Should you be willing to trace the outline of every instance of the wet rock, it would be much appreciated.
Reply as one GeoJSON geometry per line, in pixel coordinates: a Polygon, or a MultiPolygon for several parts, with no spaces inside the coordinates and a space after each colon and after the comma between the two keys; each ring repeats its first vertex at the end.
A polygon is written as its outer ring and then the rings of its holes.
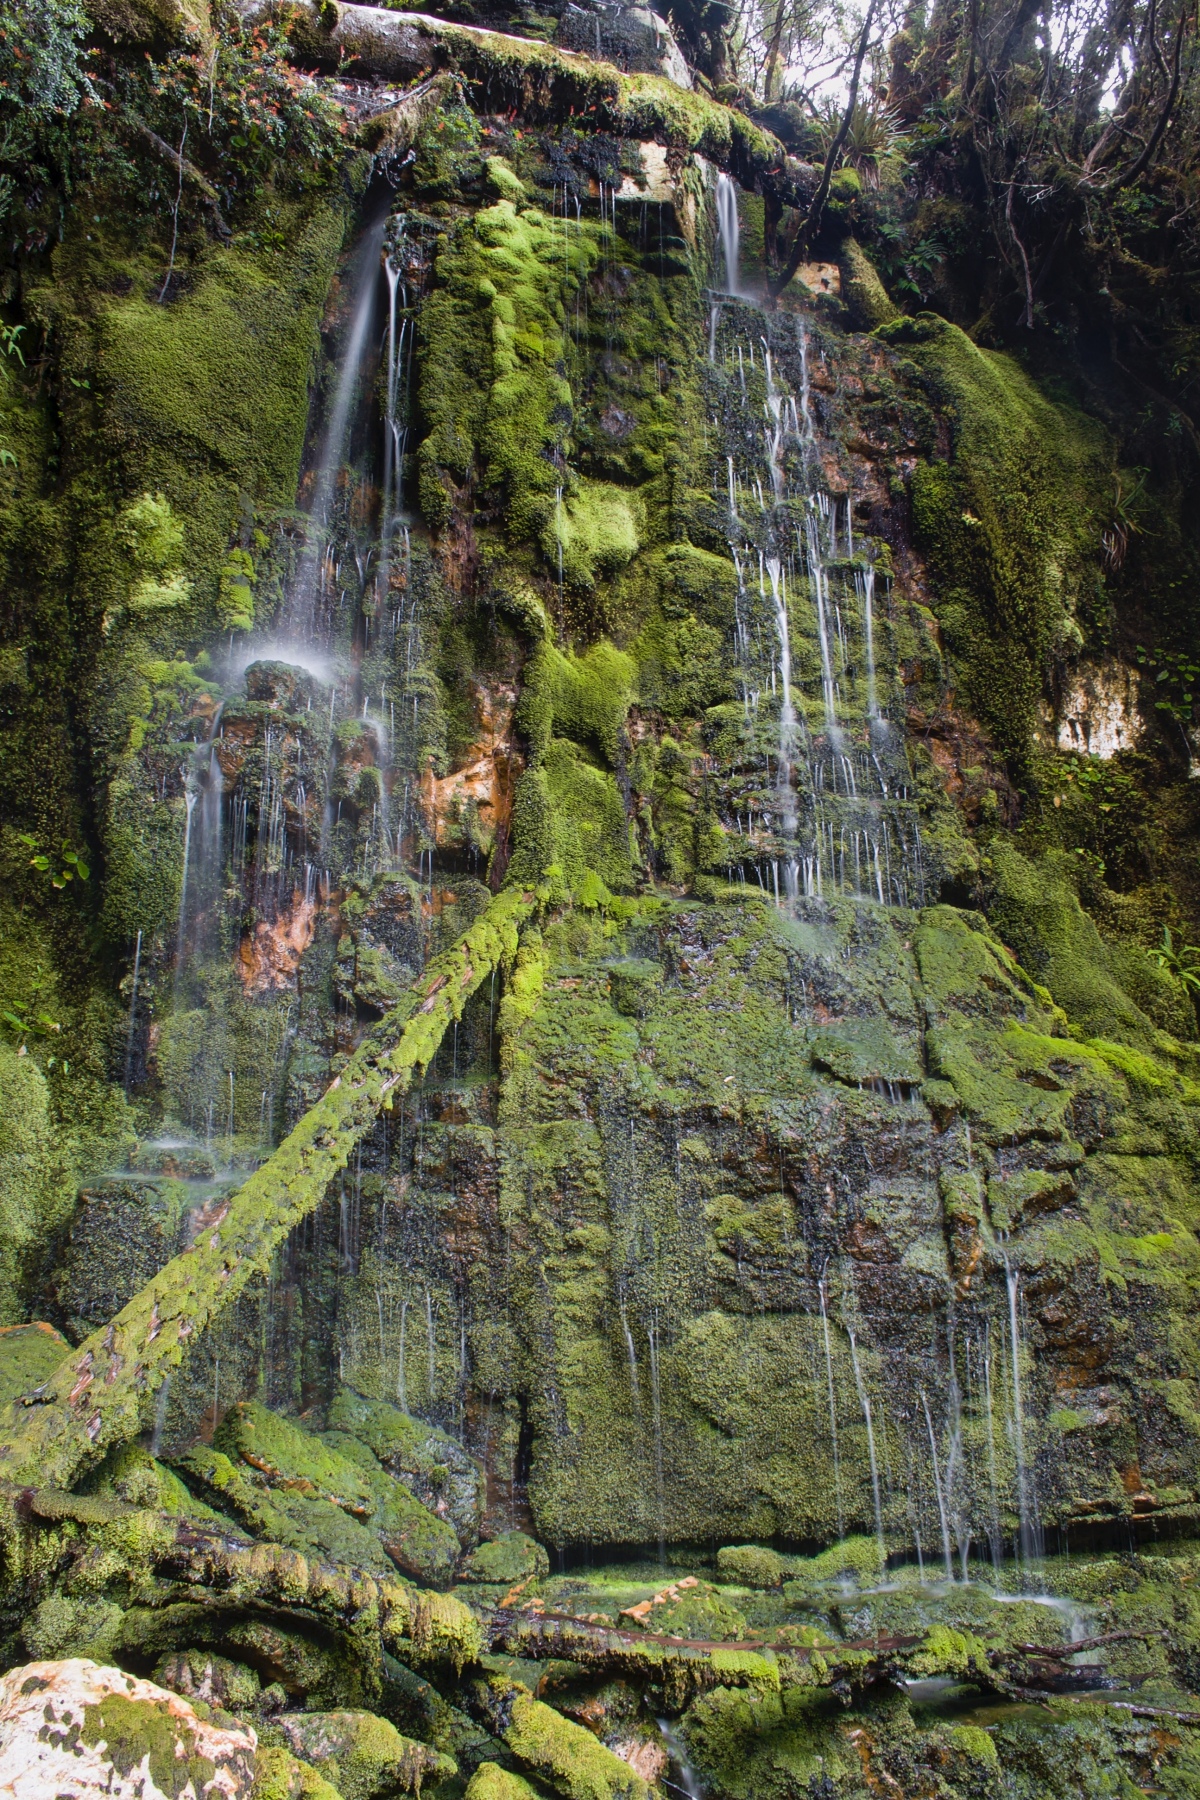
{"type": "Polygon", "coordinates": [[[77,1341],[108,1321],[183,1245],[188,1207],[187,1190],[177,1181],[166,1179],[156,1181],[112,1180],[82,1190],[55,1278],[56,1298],[68,1327],[77,1341]]]}
{"type": "Polygon", "coordinates": [[[71,1796],[71,1800],[205,1800],[240,1800],[252,1792],[258,1738],[249,1726],[213,1724],[200,1717],[188,1701],[152,1683],[80,1658],[18,1666],[0,1680],[0,1791],[14,1800],[47,1800],[47,1796],[71,1796]]]}

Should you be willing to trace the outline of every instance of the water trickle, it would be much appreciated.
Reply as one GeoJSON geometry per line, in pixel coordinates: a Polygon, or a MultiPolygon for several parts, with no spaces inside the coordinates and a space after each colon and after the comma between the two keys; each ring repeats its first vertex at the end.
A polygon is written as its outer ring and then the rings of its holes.
{"type": "Polygon", "coordinates": [[[720,173],[717,180],[717,218],[718,234],[725,275],[725,292],[734,297],[741,297],[739,257],[740,239],[737,187],[727,174],[720,173]]]}
{"type": "Polygon", "coordinates": [[[946,1493],[944,1488],[933,1421],[926,1395],[922,1390],[921,1397],[926,1421],[931,1454],[932,1475],[940,1522],[946,1580],[953,1582],[954,1576],[952,1544],[946,1493]]]}
{"type": "Polygon", "coordinates": [[[838,1541],[842,1541],[844,1534],[836,1405],[830,1331],[828,1317],[825,1279],[823,1275],[818,1283],[818,1289],[824,1346],[832,1453],[838,1541]]]}
{"type": "Polygon", "coordinates": [[[1011,1360],[1011,1401],[1010,1432],[1016,1464],[1019,1515],[1020,1557],[1027,1574],[1033,1575],[1043,1556],[1043,1539],[1034,1475],[1028,1463],[1021,1370],[1021,1347],[1019,1288],[1019,1271],[1013,1269],[1006,1253],[1004,1259],[1008,1305],[1011,1360]]]}
{"type": "Polygon", "coordinates": [[[876,1535],[880,1553],[881,1567],[885,1566],[887,1554],[884,1531],[880,1484],[871,1405],[858,1358],[855,1335],[852,1329],[848,1331],[851,1360],[866,1430],[874,1509],[876,1535]]]}
{"type": "Polygon", "coordinates": [[[331,403],[316,460],[310,516],[312,522],[289,593],[286,618],[289,635],[317,642],[328,635],[322,602],[325,590],[337,586],[337,570],[329,568],[325,552],[338,476],[344,460],[354,403],[357,395],[378,292],[380,263],[387,223],[386,212],[366,230],[348,277],[352,300],[349,326],[331,403]]]}

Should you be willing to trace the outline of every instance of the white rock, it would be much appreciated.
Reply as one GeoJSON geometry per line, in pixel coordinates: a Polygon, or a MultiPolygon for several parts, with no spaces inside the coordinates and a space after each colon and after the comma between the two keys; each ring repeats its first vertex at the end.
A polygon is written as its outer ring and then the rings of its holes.
{"type": "Polygon", "coordinates": [[[25,1664],[0,1678],[0,1800],[241,1800],[251,1792],[258,1741],[252,1728],[222,1729],[201,1720],[187,1701],[150,1682],[81,1658],[25,1664]]]}
{"type": "Polygon", "coordinates": [[[1060,704],[1057,739],[1060,750],[1088,754],[1106,760],[1136,743],[1141,731],[1138,709],[1138,676],[1135,670],[1118,661],[1105,664],[1082,667],[1075,672],[1060,704]]]}

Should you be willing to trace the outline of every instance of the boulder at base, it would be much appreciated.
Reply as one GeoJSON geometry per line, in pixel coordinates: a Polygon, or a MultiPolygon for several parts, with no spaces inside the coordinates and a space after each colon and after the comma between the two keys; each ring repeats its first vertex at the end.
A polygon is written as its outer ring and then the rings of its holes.
{"type": "Polygon", "coordinates": [[[49,1796],[68,1795],[74,1800],[238,1800],[252,1792],[258,1739],[250,1727],[222,1728],[201,1720],[188,1702],[153,1683],[82,1658],[19,1666],[0,1679],[0,1794],[7,1800],[48,1800],[49,1796]]]}

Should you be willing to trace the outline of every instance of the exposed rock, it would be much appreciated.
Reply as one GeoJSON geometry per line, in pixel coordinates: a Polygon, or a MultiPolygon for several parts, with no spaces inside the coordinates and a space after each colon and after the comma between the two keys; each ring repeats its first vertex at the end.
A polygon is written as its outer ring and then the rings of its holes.
{"type": "Polygon", "coordinates": [[[1058,711],[1057,742],[1060,749],[1109,760],[1120,752],[1136,747],[1143,731],[1139,711],[1139,679],[1137,671],[1125,664],[1112,662],[1080,667],[1074,671],[1060,701],[1058,711]]]}
{"type": "Polygon", "coordinates": [[[257,1738],[250,1726],[216,1725],[198,1717],[189,1702],[151,1682],[76,1657],[60,1662],[38,1662],[15,1668],[0,1680],[0,1791],[16,1800],[40,1800],[68,1794],[75,1800],[240,1800],[250,1795],[254,1782],[257,1738]]]}

